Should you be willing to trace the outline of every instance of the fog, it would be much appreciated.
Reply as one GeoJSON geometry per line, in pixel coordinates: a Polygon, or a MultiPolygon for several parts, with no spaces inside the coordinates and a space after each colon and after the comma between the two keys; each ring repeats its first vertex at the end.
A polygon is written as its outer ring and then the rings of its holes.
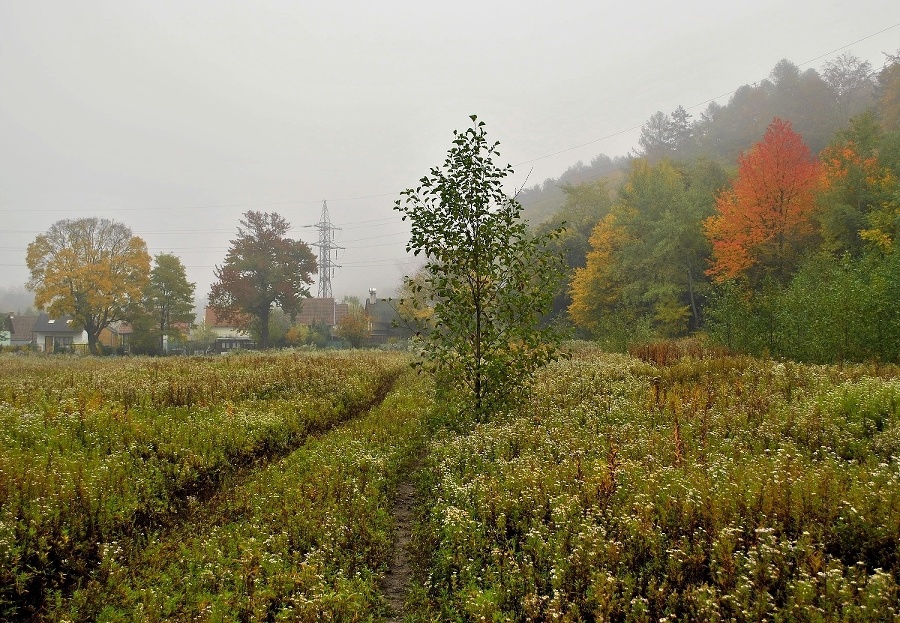
{"type": "Polygon", "coordinates": [[[151,254],[169,252],[180,256],[202,299],[244,211],[278,211],[294,225],[293,235],[313,244],[323,200],[327,200],[341,250],[332,284],[335,296],[365,296],[370,286],[387,296],[417,264],[404,250],[408,232],[392,206],[399,194],[443,160],[455,129],[465,128],[470,114],[478,114],[515,170],[509,189],[538,183],[598,154],[624,155],[636,145],[639,127],[655,112],[683,105],[697,116],[710,99],[725,100],[736,87],[763,79],[779,59],[788,58],[805,70],[848,50],[880,69],[885,53],[900,48],[900,9],[896,2],[654,2],[621,3],[571,2],[338,3],[274,2],[0,2],[0,289],[20,287],[28,279],[24,251],[31,240],[59,219],[95,216],[120,220],[146,240],[151,254]]]}

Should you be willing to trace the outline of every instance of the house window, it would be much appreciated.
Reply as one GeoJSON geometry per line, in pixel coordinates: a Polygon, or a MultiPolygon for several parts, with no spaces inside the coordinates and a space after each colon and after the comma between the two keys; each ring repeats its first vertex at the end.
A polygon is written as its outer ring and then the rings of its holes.
{"type": "Polygon", "coordinates": [[[70,336],[53,336],[53,352],[60,352],[71,351],[73,346],[73,338],[70,336]]]}

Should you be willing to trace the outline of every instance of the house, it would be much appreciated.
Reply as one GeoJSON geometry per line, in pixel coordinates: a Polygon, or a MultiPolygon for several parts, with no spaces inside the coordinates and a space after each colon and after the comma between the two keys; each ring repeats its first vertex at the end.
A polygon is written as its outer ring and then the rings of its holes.
{"type": "Polygon", "coordinates": [[[218,353],[224,353],[235,350],[256,349],[256,344],[252,337],[242,328],[238,327],[234,321],[227,321],[219,317],[212,307],[205,308],[204,324],[217,336],[209,350],[218,353]]]}
{"type": "Polygon", "coordinates": [[[7,332],[8,338],[4,341],[4,345],[14,348],[26,348],[31,346],[33,341],[33,328],[38,316],[20,316],[10,311],[3,319],[1,328],[7,332]]]}
{"type": "Polygon", "coordinates": [[[204,321],[206,326],[214,332],[218,338],[249,338],[249,334],[243,329],[237,326],[237,323],[220,318],[213,308],[207,307],[205,311],[204,321]]]}
{"type": "Polygon", "coordinates": [[[398,311],[399,301],[392,299],[378,299],[376,288],[371,288],[365,304],[365,314],[369,319],[370,329],[367,341],[368,345],[378,345],[408,339],[416,333],[416,328],[408,324],[400,315],[398,311]]]}
{"type": "Polygon", "coordinates": [[[80,329],[73,329],[71,317],[67,315],[60,318],[50,318],[47,313],[40,313],[36,319],[32,330],[33,340],[37,350],[45,353],[81,351],[87,349],[88,339],[86,330],[80,329]]]}
{"type": "Polygon", "coordinates": [[[295,323],[309,326],[318,325],[323,325],[333,328],[345,317],[349,314],[349,305],[345,303],[336,303],[334,298],[309,298],[303,299],[301,310],[298,314],[295,323]]]}
{"type": "Polygon", "coordinates": [[[101,331],[99,338],[99,342],[106,348],[114,351],[120,349],[128,351],[129,345],[129,340],[133,332],[132,326],[125,322],[119,321],[112,323],[101,331]]]}

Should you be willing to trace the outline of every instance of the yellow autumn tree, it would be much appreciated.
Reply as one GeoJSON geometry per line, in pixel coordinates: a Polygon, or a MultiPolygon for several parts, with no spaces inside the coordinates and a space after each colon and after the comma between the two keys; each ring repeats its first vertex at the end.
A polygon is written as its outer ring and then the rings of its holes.
{"type": "Polygon", "coordinates": [[[54,316],[71,315],[74,327],[82,328],[87,332],[89,349],[92,354],[97,354],[100,333],[113,322],[126,319],[131,307],[140,301],[150,272],[150,257],[145,242],[139,237],[134,236],[128,226],[106,219],[84,218],[58,221],[46,233],[38,235],[27,247],[26,263],[31,275],[27,287],[35,293],[35,305],[54,316]]]}
{"type": "Polygon", "coordinates": [[[621,299],[623,283],[619,274],[616,256],[629,239],[627,232],[616,224],[616,215],[611,213],[604,218],[594,227],[589,241],[592,249],[587,255],[585,267],[576,270],[572,279],[570,292],[572,301],[569,307],[569,314],[575,326],[595,333],[601,328],[604,316],[614,313],[614,309],[621,299]]]}
{"type": "Polygon", "coordinates": [[[399,288],[398,293],[399,302],[397,306],[397,310],[400,321],[407,328],[414,332],[434,328],[434,307],[430,292],[427,286],[428,272],[424,269],[420,269],[414,276],[405,278],[399,288]]]}
{"type": "Polygon", "coordinates": [[[363,307],[355,297],[349,301],[346,296],[344,301],[348,303],[349,310],[347,314],[339,320],[335,329],[335,335],[339,338],[346,341],[354,348],[359,348],[364,340],[369,336],[370,330],[370,323],[363,307]]]}

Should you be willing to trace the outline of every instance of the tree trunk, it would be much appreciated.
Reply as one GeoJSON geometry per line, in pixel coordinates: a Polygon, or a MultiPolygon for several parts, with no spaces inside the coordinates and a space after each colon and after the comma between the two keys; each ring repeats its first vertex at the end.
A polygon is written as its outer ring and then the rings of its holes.
{"type": "Polygon", "coordinates": [[[88,339],[88,347],[90,354],[95,355],[99,355],[100,353],[98,348],[99,336],[99,332],[95,333],[92,329],[87,331],[88,339]]]}
{"type": "Polygon", "coordinates": [[[159,328],[160,330],[159,341],[158,346],[160,355],[165,354],[164,350],[165,344],[165,336],[167,327],[165,309],[160,314],[159,328]]]}
{"type": "Polygon", "coordinates": [[[260,320],[260,349],[265,350],[269,348],[269,316],[271,307],[268,306],[260,310],[259,318],[260,320]]]}
{"type": "Polygon", "coordinates": [[[691,305],[694,321],[694,329],[699,331],[700,323],[699,312],[695,298],[693,276],[691,267],[689,267],[688,272],[689,292],[691,305]]]}

